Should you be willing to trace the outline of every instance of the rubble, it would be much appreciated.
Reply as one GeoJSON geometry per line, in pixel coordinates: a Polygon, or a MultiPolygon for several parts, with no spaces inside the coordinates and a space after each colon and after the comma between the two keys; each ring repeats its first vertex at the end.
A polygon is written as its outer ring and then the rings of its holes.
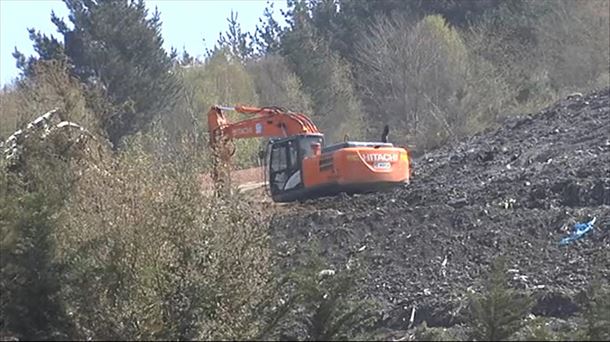
{"type": "Polygon", "coordinates": [[[589,282],[594,274],[610,280],[610,258],[607,254],[610,248],[610,153],[610,89],[583,95],[570,95],[536,114],[510,117],[500,128],[475,135],[456,144],[445,146],[413,161],[416,175],[409,186],[390,193],[332,197],[308,201],[276,214],[270,225],[281,267],[292,269],[303,261],[305,247],[315,242],[323,247],[321,252],[330,265],[343,265],[355,255],[366,265],[366,276],[359,288],[361,298],[374,298],[383,304],[387,318],[381,326],[401,331],[424,321],[430,326],[450,327],[465,321],[463,306],[469,293],[481,291],[491,263],[496,256],[506,255],[509,268],[519,270],[511,276],[512,285],[540,297],[533,314],[564,317],[579,311],[574,298],[589,282]],[[597,217],[596,228],[566,249],[557,243],[575,223],[589,221],[597,217]],[[357,252],[348,246],[358,246],[357,252]]]}

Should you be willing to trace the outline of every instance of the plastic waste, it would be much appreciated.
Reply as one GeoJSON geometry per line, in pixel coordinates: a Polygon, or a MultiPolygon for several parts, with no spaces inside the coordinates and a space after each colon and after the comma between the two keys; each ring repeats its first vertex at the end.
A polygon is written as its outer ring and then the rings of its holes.
{"type": "Polygon", "coordinates": [[[582,237],[588,232],[593,229],[593,226],[596,220],[595,216],[591,221],[584,223],[578,223],[573,226],[573,229],[569,236],[565,237],[560,241],[560,245],[567,245],[582,237]]]}

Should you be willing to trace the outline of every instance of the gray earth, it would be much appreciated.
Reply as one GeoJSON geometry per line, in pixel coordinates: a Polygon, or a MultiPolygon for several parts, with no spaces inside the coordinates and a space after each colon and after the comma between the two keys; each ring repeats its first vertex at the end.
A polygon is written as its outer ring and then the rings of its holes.
{"type": "Polygon", "coordinates": [[[406,331],[413,307],[416,307],[415,325],[425,322],[432,327],[457,327],[466,321],[465,310],[468,294],[481,291],[492,261],[499,255],[507,256],[513,286],[531,293],[537,300],[531,315],[567,319],[582,311],[578,298],[594,276],[610,280],[610,89],[564,99],[535,114],[511,117],[501,127],[443,147],[414,160],[414,175],[410,185],[387,193],[334,197],[308,201],[276,215],[271,224],[272,237],[282,268],[291,269],[303,262],[306,247],[317,241],[330,269],[341,269],[357,258],[365,274],[357,290],[359,298],[372,298],[383,305],[379,326],[392,331],[406,331]],[[589,221],[596,217],[594,228],[582,238],[566,246],[559,244],[575,223],[589,221]]]}

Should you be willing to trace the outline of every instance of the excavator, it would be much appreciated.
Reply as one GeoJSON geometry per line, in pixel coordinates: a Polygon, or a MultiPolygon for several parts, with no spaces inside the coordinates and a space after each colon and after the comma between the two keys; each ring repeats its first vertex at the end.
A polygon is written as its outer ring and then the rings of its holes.
{"type": "Polygon", "coordinates": [[[380,142],[369,142],[345,141],[325,146],[324,136],[309,117],[301,113],[290,111],[280,107],[255,107],[238,105],[232,107],[216,105],[211,107],[208,113],[209,144],[213,155],[212,179],[217,186],[217,190],[230,182],[231,158],[235,152],[234,140],[249,138],[269,138],[266,149],[260,156],[265,159],[265,185],[274,202],[287,202],[298,201],[343,193],[351,194],[384,191],[409,182],[411,175],[411,158],[407,148],[397,147],[387,141],[389,129],[386,125],[380,142]],[[252,117],[231,123],[225,115],[225,111],[235,111],[252,117]]]}

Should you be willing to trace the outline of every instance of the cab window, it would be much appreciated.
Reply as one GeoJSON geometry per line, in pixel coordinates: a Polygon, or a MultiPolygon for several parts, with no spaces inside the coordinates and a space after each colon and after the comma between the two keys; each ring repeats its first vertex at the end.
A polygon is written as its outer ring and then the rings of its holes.
{"type": "Polygon", "coordinates": [[[278,146],[272,150],[271,161],[271,167],[273,171],[278,171],[285,170],[287,167],[287,162],[286,158],[285,149],[280,146],[278,146]]]}
{"type": "Polygon", "coordinates": [[[289,166],[290,169],[295,168],[298,163],[298,159],[296,143],[295,141],[289,141],[288,144],[288,151],[290,158],[289,162],[290,168],[289,166]]]}

